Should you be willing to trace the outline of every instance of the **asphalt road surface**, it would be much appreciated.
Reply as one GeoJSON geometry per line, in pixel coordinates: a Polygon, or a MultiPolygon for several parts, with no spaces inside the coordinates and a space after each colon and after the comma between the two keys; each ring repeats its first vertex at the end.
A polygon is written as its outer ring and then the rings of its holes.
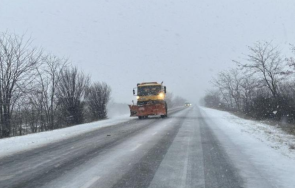
{"type": "MultiPolygon", "coordinates": [[[[37,188],[41,187],[72,188],[143,188],[147,187],[156,188],[180,188],[185,187],[232,188],[247,187],[249,180],[243,176],[238,167],[231,158],[231,154],[225,151],[222,139],[228,139],[216,135],[214,128],[205,121],[197,107],[188,108],[175,110],[169,114],[168,118],[162,119],[157,117],[141,120],[131,118],[130,121],[99,129],[90,133],[84,134],[56,143],[51,144],[47,146],[0,159],[0,187],[37,188]]],[[[256,187],[271,187],[260,176],[254,172],[253,176],[257,177],[256,187]]]]}

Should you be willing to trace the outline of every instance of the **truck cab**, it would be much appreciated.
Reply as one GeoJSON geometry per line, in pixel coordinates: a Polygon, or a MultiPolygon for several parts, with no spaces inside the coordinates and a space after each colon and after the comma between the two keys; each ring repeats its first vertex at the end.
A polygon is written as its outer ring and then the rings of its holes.
{"type": "MultiPolygon", "coordinates": [[[[137,84],[137,105],[141,105],[146,104],[149,102],[160,102],[165,100],[166,94],[166,86],[163,86],[163,85],[156,82],[143,82],[145,83],[141,83],[137,84]]],[[[135,89],[133,92],[134,96],[135,94],[135,89]]]]}

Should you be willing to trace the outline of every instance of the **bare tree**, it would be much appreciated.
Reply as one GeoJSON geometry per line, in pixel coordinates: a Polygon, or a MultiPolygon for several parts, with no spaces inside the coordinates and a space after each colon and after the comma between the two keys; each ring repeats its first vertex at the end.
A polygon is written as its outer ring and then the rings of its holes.
{"type": "Polygon", "coordinates": [[[227,103],[227,108],[233,109],[233,103],[232,98],[230,94],[232,89],[231,88],[231,84],[229,84],[231,81],[231,79],[226,78],[229,76],[224,76],[227,74],[222,72],[218,74],[217,78],[214,78],[213,80],[213,84],[218,90],[221,95],[222,95],[221,100],[225,102],[226,105],[227,103]]]}
{"type": "Polygon", "coordinates": [[[96,83],[89,87],[89,77],[78,71],[77,68],[68,68],[66,59],[61,59],[52,55],[43,55],[42,51],[31,47],[31,42],[21,37],[4,33],[0,35],[0,138],[49,130],[85,122],[85,113],[88,113],[87,108],[96,109],[88,111],[93,113],[92,120],[106,118],[107,116],[106,106],[110,98],[111,88],[105,83],[96,83]],[[87,88],[88,96],[89,101],[85,101],[84,97],[87,88]]]}
{"type": "Polygon", "coordinates": [[[270,119],[274,120],[294,123],[295,119],[295,111],[294,82],[293,77],[287,76],[295,72],[290,67],[295,68],[295,62],[294,58],[288,58],[283,61],[279,51],[269,43],[261,43],[257,42],[254,47],[249,47],[250,53],[248,56],[247,62],[243,63],[236,62],[239,65],[238,69],[221,72],[214,81],[214,85],[221,95],[221,97],[218,97],[218,92],[211,92],[206,95],[204,99],[206,105],[210,107],[218,107],[226,110],[230,110],[222,104],[227,104],[233,109],[238,109],[246,115],[258,119],[270,119]]]}
{"type": "Polygon", "coordinates": [[[83,100],[85,92],[87,87],[89,87],[89,77],[85,75],[81,72],[78,72],[77,68],[66,68],[61,72],[60,79],[58,85],[57,98],[58,96],[58,103],[60,106],[61,111],[63,119],[67,126],[82,123],[84,119],[83,112],[84,104],[83,100]]]}
{"type": "Polygon", "coordinates": [[[111,89],[106,83],[101,83],[97,82],[93,84],[86,90],[86,97],[87,107],[89,108],[89,112],[91,120],[92,121],[93,121],[106,118],[107,116],[106,106],[110,99],[111,89]]]}
{"type": "Polygon", "coordinates": [[[40,95],[39,106],[39,110],[43,112],[44,112],[41,116],[41,125],[45,122],[46,126],[45,129],[52,129],[50,130],[57,128],[56,125],[55,117],[57,109],[57,87],[60,80],[62,71],[66,68],[68,60],[66,59],[61,59],[55,56],[49,55],[44,57],[43,58],[43,66],[37,68],[38,76],[38,81],[36,89],[37,91],[36,96],[40,95]]]}
{"type": "Polygon", "coordinates": [[[242,95],[241,92],[241,85],[243,77],[239,74],[238,70],[234,69],[233,69],[229,71],[220,72],[217,78],[217,79],[214,80],[214,85],[218,88],[220,92],[223,96],[223,98],[226,102],[232,109],[236,108],[237,110],[241,110],[242,95]]]}
{"type": "Polygon", "coordinates": [[[215,90],[210,90],[212,91],[207,91],[207,93],[205,97],[204,98],[205,106],[212,108],[218,108],[223,107],[222,104],[220,97],[220,94],[218,90],[217,91],[215,90]]]}
{"type": "Polygon", "coordinates": [[[258,80],[251,75],[244,75],[241,82],[241,90],[243,101],[243,110],[245,113],[249,113],[253,107],[253,99],[255,96],[255,92],[263,87],[263,84],[258,80]]]}
{"type": "Polygon", "coordinates": [[[277,47],[274,47],[271,43],[267,42],[261,43],[262,42],[257,42],[253,47],[249,47],[250,53],[248,56],[248,62],[246,63],[241,63],[237,62],[240,67],[247,72],[258,76],[258,78],[262,80],[265,85],[269,90],[274,98],[277,98],[279,90],[278,85],[279,82],[284,68],[284,63],[285,63],[280,56],[280,52],[278,51],[277,47]]]}
{"type": "MultiPolygon", "coordinates": [[[[285,72],[285,74],[293,74],[294,73],[295,65],[295,58],[293,57],[289,57],[285,59],[287,63],[287,65],[293,69],[291,72],[290,70],[285,72]]],[[[290,45],[291,47],[291,51],[294,55],[295,53],[295,46],[294,45],[290,45]]]]}
{"type": "Polygon", "coordinates": [[[35,69],[40,62],[41,52],[34,48],[30,48],[30,41],[25,41],[23,37],[18,37],[14,35],[2,34],[0,37],[0,119],[1,133],[3,137],[9,137],[11,132],[11,119],[14,107],[15,104],[23,92],[27,90],[33,80],[35,76],[35,69]]]}

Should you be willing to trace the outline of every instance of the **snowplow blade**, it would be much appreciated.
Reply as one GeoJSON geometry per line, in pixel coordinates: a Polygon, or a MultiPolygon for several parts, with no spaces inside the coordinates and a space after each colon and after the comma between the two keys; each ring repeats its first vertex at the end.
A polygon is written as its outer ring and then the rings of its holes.
{"type": "Polygon", "coordinates": [[[130,116],[132,117],[137,116],[139,117],[153,115],[159,115],[163,116],[167,115],[166,107],[165,104],[147,104],[145,105],[129,105],[130,111],[130,116]]]}

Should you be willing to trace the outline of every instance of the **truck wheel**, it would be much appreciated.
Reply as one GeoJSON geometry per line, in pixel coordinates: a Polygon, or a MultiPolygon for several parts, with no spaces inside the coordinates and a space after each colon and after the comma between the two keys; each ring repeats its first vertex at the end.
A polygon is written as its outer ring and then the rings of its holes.
{"type": "Polygon", "coordinates": [[[138,119],[142,119],[142,116],[138,116],[138,119]]]}

